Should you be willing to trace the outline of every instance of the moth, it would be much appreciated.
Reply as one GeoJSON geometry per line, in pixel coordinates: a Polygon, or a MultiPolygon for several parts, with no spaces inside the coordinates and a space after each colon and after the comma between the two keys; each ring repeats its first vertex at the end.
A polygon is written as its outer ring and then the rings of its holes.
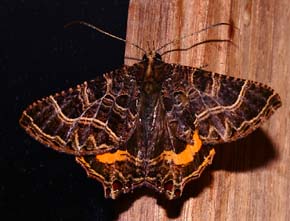
{"type": "MultiPolygon", "coordinates": [[[[86,171],[88,176],[96,179],[101,182],[104,188],[105,197],[115,199],[122,193],[127,193],[141,186],[148,186],[172,199],[180,197],[184,187],[188,181],[198,178],[207,165],[211,164],[215,153],[214,146],[218,144],[235,141],[246,136],[257,128],[281,106],[281,100],[278,94],[266,85],[249,80],[245,80],[211,72],[198,68],[166,63],[162,59],[161,54],[156,51],[144,51],[144,56],[140,61],[131,66],[124,66],[75,87],[47,97],[33,103],[24,110],[20,119],[20,124],[28,134],[41,143],[58,151],[68,153],[76,156],[76,160],[86,171]]],[[[125,40],[111,35],[85,22],[79,22],[117,39],[125,40]]]]}

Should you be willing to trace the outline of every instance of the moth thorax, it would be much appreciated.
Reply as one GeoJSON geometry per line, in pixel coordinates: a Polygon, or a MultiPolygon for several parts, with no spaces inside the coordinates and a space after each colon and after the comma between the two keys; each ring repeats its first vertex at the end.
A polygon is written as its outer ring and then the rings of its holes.
{"type": "Polygon", "coordinates": [[[160,87],[157,82],[152,79],[149,80],[144,82],[143,89],[144,92],[149,95],[152,94],[153,94],[160,91],[160,87]]]}

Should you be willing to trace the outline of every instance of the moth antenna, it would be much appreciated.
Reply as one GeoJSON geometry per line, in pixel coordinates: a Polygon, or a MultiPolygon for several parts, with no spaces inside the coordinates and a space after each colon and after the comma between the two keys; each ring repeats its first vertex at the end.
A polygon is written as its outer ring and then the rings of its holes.
{"type": "Polygon", "coordinates": [[[138,58],[125,56],[124,59],[132,60],[139,61],[139,62],[143,60],[138,58]]]}
{"type": "Polygon", "coordinates": [[[202,41],[194,44],[186,48],[179,48],[171,49],[166,51],[159,55],[162,56],[168,53],[176,51],[185,51],[190,50],[190,49],[202,44],[206,43],[217,42],[228,42],[232,44],[236,47],[238,46],[234,43],[234,42],[229,39],[211,39],[203,41],[202,41]]]}
{"type": "Polygon", "coordinates": [[[73,21],[69,23],[64,26],[64,28],[67,28],[73,25],[79,24],[77,25],[83,25],[95,30],[101,33],[110,37],[118,40],[121,41],[126,42],[124,43],[129,44],[144,52],[145,54],[146,52],[146,50],[145,50],[136,44],[135,44],[124,39],[115,35],[111,34],[110,33],[103,30],[93,25],[83,21],[73,21]]]}
{"type": "Polygon", "coordinates": [[[217,26],[224,25],[234,27],[234,28],[239,30],[240,29],[236,27],[229,23],[221,22],[222,23],[218,23],[211,25],[210,25],[200,30],[189,34],[173,40],[165,44],[156,50],[156,52],[157,52],[171,44],[173,44],[177,42],[182,41],[184,39],[192,36],[202,32],[213,28],[217,26]]]}

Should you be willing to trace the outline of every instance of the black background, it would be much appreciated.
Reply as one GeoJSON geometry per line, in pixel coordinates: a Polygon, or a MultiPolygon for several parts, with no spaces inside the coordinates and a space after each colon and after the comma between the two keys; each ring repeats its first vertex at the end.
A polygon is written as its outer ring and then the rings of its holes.
{"type": "Polygon", "coordinates": [[[46,96],[74,86],[86,80],[94,79],[96,75],[117,68],[123,64],[124,54],[124,43],[112,39],[86,27],[77,25],[64,29],[64,25],[75,20],[84,20],[118,36],[125,38],[128,6],[128,0],[108,0],[104,1],[94,0],[78,1],[20,0],[2,0],[0,4],[0,40],[0,67],[2,92],[1,109],[1,122],[0,133],[1,139],[0,170],[0,208],[2,220],[103,220],[112,220],[117,218],[119,213],[113,209],[114,203],[110,200],[104,200],[102,186],[94,180],[88,179],[84,171],[74,160],[73,156],[58,153],[38,143],[28,136],[18,125],[18,120],[23,110],[34,101],[46,96]]]}

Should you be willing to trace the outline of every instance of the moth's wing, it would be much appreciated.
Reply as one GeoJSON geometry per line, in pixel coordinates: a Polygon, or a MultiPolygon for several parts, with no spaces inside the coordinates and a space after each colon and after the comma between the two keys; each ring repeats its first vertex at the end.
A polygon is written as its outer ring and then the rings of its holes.
{"type": "MultiPolygon", "coordinates": [[[[146,183],[152,187],[159,192],[164,192],[168,199],[173,199],[177,198],[181,196],[185,185],[191,180],[199,178],[201,174],[208,165],[212,163],[212,160],[215,154],[214,148],[209,145],[204,145],[200,139],[198,134],[198,130],[195,130],[191,140],[191,143],[185,144],[176,148],[176,146],[166,147],[160,155],[155,158],[151,159],[148,162],[146,178],[146,183]]],[[[165,142],[169,138],[176,144],[181,143],[176,134],[172,137],[164,137],[165,142]]]]}
{"type": "Polygon", "coordinates": [[[117,148],[128,140],[135,128],[135,122],[137,118],[137,100],[140,92],[134,79],[127,71],[128,67],[124,67],[98,77],[94,80],[84,83],[68,90],[42,99],[29,106],[23,113],[20,119],[20,125],[34,138],[40,142],[56,150],[76,155],[87,155],[104,153],[117,148]]]}
{"type": "MultiPolygon", "coordinates": [[[[126,129],[123,133],[125,134],[126,130],[128,131],[126,141],[121,144],[117,150],[112,151],[95,155],[79,156],[76,157],[76,161],[84,168],[88,176],[93,178],[102,183],[105,197],[115,199],[123,193],[127,193],[131,191],[135,188],[143,185],[146,174],[145,164],[144,159],[141,159],[139,155],[141,149],[140,142],[141,137],[139,135],[140,130],[136,129],[138,122],[134,120],[128,121],[128,119],[119,119],[115,121],[115,126],[122,127],[126,129]],[[124,123],[126,127],[123,126],[124,123]]],[[[136,88],[136,83],[135,79],[139,77],[145,72],[144,66],[137,63],[138,64],[128,67],[127,71],[134,79],[131,79],[132,85],[125,83],[127,85],[128,89],[134,92],[130,98],[132,101],[129,103],[134,104],[134,109],[131,107],[126,109],[136,118],[139,117],[138,113],[140,110],[140,99],[139,92],[136,88]]],[[[131,80],[129,79],[123,79],[124,82],[131,80]]]]}
{"type": "Polygon", "coordinates": [[[76,161],[84,168],[88,176],[97,180],[102,183],[104,190],[104,197],[109,198],[116,199],[120,194],[131,192],[135,188],[143,185],[144,179],[146,172],[144,169],[144,163],[137,158],[131,155],[128,151],[124,150],[118,150],[111,153],[106,153],[98,155],[84,156],[80,156],[76,157],[76,161]]]}
{"type": "Polygon", "coordinates": [[[279,96],[269,87],[256,82],[235,78],[185,66],[166,64],[171,66],[170,72],[167,77],[162,86],[161,97],[161,101],[164,108],[164,112],[167,135],[164,136],[164,150],[158,157],[151,159],[148,164],[148,170],[147,181],[156,189],[162,192],[164,191],[169,199],[175,198],[181,195],[184,187],[187,182],[200,176],[205,167],[210,164],[214,156],[215,152],[212,146],[218,143],[229,142],[245,136],[261,125],[261,123],[271,115],[281,104],[279,96]]]}
{"type": "Polygon", "coordinates": [[[267,119],[281,106],[281,101],[279,96],[274,90],[267,86],[257,82],[236,78],[186,66],[174,65],[172,76],[167,82],[166,89],[167,109],[177,113],[176,115],[180,122],[185,125],[184,128],[190,128],[199,130],[199,135],[203,142],[209,144],[215,144],[233,141],[246,136],[257,128],[267,119]]]}

